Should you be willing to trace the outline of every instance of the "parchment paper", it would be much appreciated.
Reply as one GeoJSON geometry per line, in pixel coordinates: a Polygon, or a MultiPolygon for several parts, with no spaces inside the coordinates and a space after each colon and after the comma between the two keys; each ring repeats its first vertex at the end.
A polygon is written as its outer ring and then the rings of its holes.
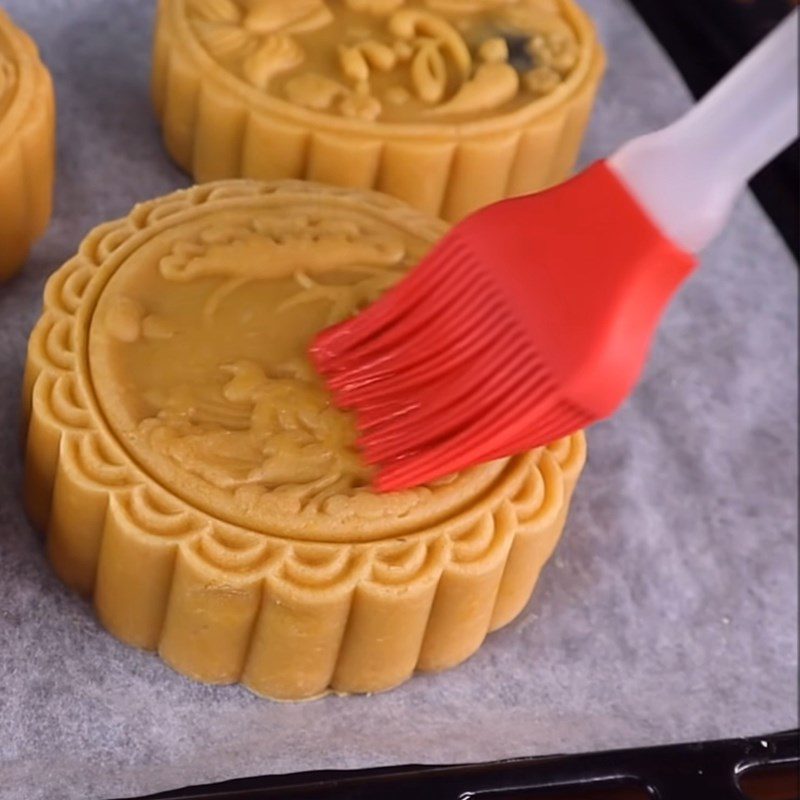
{"type": "MultiPolygon", "coordinates": [[[[407,763],[447,763],[765,733],[797,725],[796,352],[797,268],[768,221],[749,196],[740,203],[728,231],[706,252],[703,266],[670,308],[644,381],[625,410],[590,434],[590,460],[575,499],[566,534],[526,610],[461,667],[439,675],[423,675],[384,696],[327,699],[300,705],[273,704],[236,687],[207,688],[178,676],[155,657],[120,644],[98,626],[88,605],[64,589],[52,574],[20,506],[19,395],[26,339],[38,312],[44,280],[72,253],[91,226],[126,213],[134,202],[189,184],[164,156],[147,96],[152,0],[2,0],[38,40],[55,77],[59,104],[59,169],[55,220],[20,277],[0,289],[0,796],[5,800],[116,797],[247,775],[407,763]]],[[[686,106],[690,98],[667,59],[623,0],[587,0],[610,52],[610,69],[584,153],[584,162],[607,153],[628,137],[668,122],[686,106]]]]}

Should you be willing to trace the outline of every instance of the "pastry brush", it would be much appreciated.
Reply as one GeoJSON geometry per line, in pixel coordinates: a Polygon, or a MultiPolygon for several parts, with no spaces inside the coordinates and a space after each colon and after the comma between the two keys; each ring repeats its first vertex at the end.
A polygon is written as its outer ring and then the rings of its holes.
{"type": "Polygon", "coordinates": [[[797,14],[796,10],[688,113],[666,128],[628,142],[612,156],[553,189],[488,205],[456,225],[407,277],[359,315],[321,333],[311,345],[311,358],[326,380],[336,405],[354,411],[365,460],[377,467],[376,490],[391,491],[418,485],[472,465],[546,444],[612,414],[632,390],[643,368],[658,321],[670,298],[695,267],[697,254],[720,232],[748,179],[797,137],[797,14]]]}

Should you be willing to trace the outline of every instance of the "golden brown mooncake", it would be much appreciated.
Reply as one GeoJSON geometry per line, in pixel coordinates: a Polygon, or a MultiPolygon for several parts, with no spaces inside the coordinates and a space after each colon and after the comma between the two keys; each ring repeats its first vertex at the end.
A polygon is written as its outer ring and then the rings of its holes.
{"type": "Polygon", "coordinates": [[[33,242],[42,234],[50,218],[54,169],[55,102],[50,74],[40,60],[36,46],[29,36],[13,24],[8,15],[0,7],[0,281],[9,277],[21,267],[33,242]]]}
{"type": "Polygon", "coordinates": [[[327,692],[377,692],[404,682],[416,670],[438,670],[456,665],[476,651],[487,633],[506,624],[521,611],[563,528],[571,495],[585,459],[583,433],[516,457],[487,463],[414,490],[378,495],[369,491],[370,472],[357,453],[352,418],[332,406],[305,353],[314,332],[364,307],[401,276],[445,231],[446,225],[381,194],[296,182],[226,181],[199,186],[136,206],[128,217],[99,226],[47,284],[43,313],[30,338],[25,383],[27,430],[25,497],[30,517],[47,535],[47,553],[59,577],[93,602],[101,622],[124,642],[156,651],[176,670],[205,682],[242,684],[271,698],[302,699],[327,692]]]}
{"type": "Polygon", "coordinates": [[[536,191],[564,180],[572,170],[604,67],[604,55],[591,22],[573,0],[207,0],[160,0],[154,47],[153,94],[167,149],[178,164],[201,181],[243,177],[266,180],[300,178],[357,188],[372,188],[395,196],[424,211],[454,221],[476,208],[504,197],[536,191]]]}

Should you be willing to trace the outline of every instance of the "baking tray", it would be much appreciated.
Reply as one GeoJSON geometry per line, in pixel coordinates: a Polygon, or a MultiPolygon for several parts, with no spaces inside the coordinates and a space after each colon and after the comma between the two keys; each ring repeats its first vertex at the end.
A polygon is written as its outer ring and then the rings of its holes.
{"type": "Polygon", "coordinates": [[[553,756],[454,766],[409,766],[355,771],[306,773],[234,781],[148,796],[152,800],[219,800],[224,797],[239,800],[282,798],[289,800],[409,800],[464,800],[468,798],[501,800],[638,800],[644,798],[721,800],[746,797],[755,800],[795,800],[800,794],[800,731],[794,730],[757,737],[563,756],[553,756]]]}
{"type": "MultiPolygon", "coordinates": [[[[406,797],[416,800],[429,797],[490,798],[497,800],[550,797],[599,800],[656,796],[664,798],[721,798],[741,796],[736,786],[739,777],[756,800],[785,800],[797,796],[798,730],[752,738],[572,755],[559,755],[455,766],[405,766],[345,772],[319,772],[245,779],[169,792],[148,797],[178,800],[227,797],[250,798],[406,797]]],[[[719,16],[722,7],[736,7],[739,18],[766,9],[771,13],[789,6],[789,0],[752,0],[746,4],[733,0],[673,0],[668,5],[658,0],[630,0],[636,7],[650,6],[679,22],[699,17],[708,9],[709,28],[722,35],[724,19],[719,16]]],[[[788,204],[780,191],[772,191],[772,208],[783,207],[797,228],[796,173],[779,168],[780,182],[792,184],[788,204]]],[[[709,52],[700,59],[690,47],[690,66],[707,65],[709,52]]],[[[685,25],[677,24],[678,38],[692,41],[692,33],[685,25]]],[[[690,73],[683,72],[696,94],[702,93],[703,86],[693,85],[690,73]]],[[[465,740],[471,731],[463,729],[465,740]]]]}

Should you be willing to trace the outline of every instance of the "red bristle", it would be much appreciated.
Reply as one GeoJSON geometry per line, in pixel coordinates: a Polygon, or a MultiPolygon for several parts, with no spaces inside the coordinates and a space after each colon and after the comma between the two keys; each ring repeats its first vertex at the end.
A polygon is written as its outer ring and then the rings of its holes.
{"type": "Polygon", "coordinates": [[[402,457],[380,463],[380,476],[382,489],[391,486],[398,487],[415,485],[447,472],[459,471],[479,462],[487,460],[475,447],[475,442],[486,436],[486,430],[481,420],[476,420],[474,424],[455,435],[427,448],[415,452],[411,458],[402,457]]]}
{"type": "Polygon", "coordinates": [[[473,456],[474,451],[471,442],[462,447],[454,446],[451,441],[436,448],[415,452],[409,457],[382,463],[379,476],[381,490],[392,488],[403,488],[425,482],[448,472],[459,471],[477,463],[479,459],[473,456]]]}
{"type": "MultiPolygon", "coordinates": [[[[566,420],[563,409],[556,403],[550,411],[541,414],[536,418],[535,426],[525,432],[526,442],[529,442],[528,447],[536,447],[549,444],[551,442],[561,437],[561,432],[565,424],[569,424],[566,420]]],[[[512,440],[511,445],[515,444],[512,440]]]]}
{"type": "MultiPolygon", "coordinates": [[[[330,381],[331,385],[346,402],[358,405],[368,404],[385,396],[394,397],[437,383],[449,381],[450,372],[461,369],[482,356],[486,348],[486,336],[479,333],[492,323],[491,314],[487,313],[485,322],[478,317],[467,314],[453,315],[453,324],[460,324],[463,329],[455,329],[440,335],[437,327],[432,328],[431,336],[437,336],[437,345],[426,359],[426,349],[411,342],[397,351],[392,361],[393,368],[377,369],[367,376],[363,374],[353,381],[330,381]]],[[[510,326],[504,325],[501,317],[493,343],[494,349],[504,353],[520,339],[510,326]]]]}
{"type": "MultiPolygon", "coordinates": [[[[378,404],[370,405],[359,405],[354,408],[357,416],[358,425],[362,442],[368,437],[370,429],[375,425],[382,426],[393,420],[397,420],[407,417],[418,409],[418,401],[408,397],[401,397],[393,399],[387,399],[378,404]]],[[[407,423],[403,421],[402,428],[406,427],[407,423]]]]}
{"type": "MultiPolygon", "coordinates": [[[[387,387],[405,372],[413,370],[416,366],[430,361],[426,356],[431,349],[430,340],[437,342],[433,349],[433,359],[439,359],[443,367],[459,360],[450,356],[466,357],[471,356],[477,358],[487,349],[487,338],[485,331],[490,328],[494,334],[493,339],[519,339],[513,328],[501,314],[502,308],[476,302],[463,304],[434,320],[426,330],[425,341],[400,341],[393,355],[396,370],[390,371],[377,366],[370,377],[377,377],[387,381],[387,387]]],[[[494,346],[494,341],[490,340],[490,346],[494,346]]],[[[358,377],[364,377],[363,371],[358,377]]]]}
{"type": "MultiPolygon", "coordinates": [[[[514,390],[510,391],[503,397],[501,402],[485,403],[474,409],[472,417],[457,429],[441,433],[438,439],[429,439],[423,443],[417,442],[409,443],[409,436],[400,436],[389,446],[365,448],[365,455],[375,463],[386,463],[398,458],[411,448],[418,453],[415,463],[423,467],[429,454],[448,448],[451,453],[455,452],[462,442],[475,448],[477,442],[493,442],[482,449],[494,447],[495,440],[513,436],[515,431],[530,416],[520,417],[519,409],[523,401],[527,408],[546,413],[549,406],[548,398],[552,396],[552,385],[545,375],[522,374],[514,390]]],[[[409,414],[408,431],[412,429],[416,422],[409,414]]],[[[378,435],[383,431],[379,428],[378,435]]]]}
{"type": "MultiPolygon", "coordinates": [[[[509,380],[513,380],[525,366],[526,356],[525,349],[517,343],[517,352],[510,354],[509,360],[487,381],[486,372],[476,363],[447,375],[447,382],[437,382],[413,393],[395,398],[415,411],[412,429],[406,432],[409,421],[403,417],[385,419],[374,413],[366,414],[366,408],[360,410],[359,421],[363,429],[369,433],[373,427],[377,426],[376,436],[382,441],[389,441],[399,436],[406,439],[409,447],[414,447],[419,437],[429,438],[438,436],[440,427],[444,425],[449,428],[459,424],[459,416],[453,417],[452,408],[472,409],[476,399],[493,400],[495,395],[503,391],[509,380]]],[[[365,439],[376,440],[368,435],[365,439]]]]}
{"type": "MultiPolygon", "coordinates": [[[[486,291],[480,284],[474,263],[455,252],[450,254],[448,263],[426,263],[424,268],[433,268],[436,278],[449,277],[437,291],[432,286],[429,295],[421,298],[405,317],[385,326],[335,361],[327,372],[331,385],[339,390],[347,385],[347,391],[355,390],[362,385],[371,385],[379,378],[410,368],[429,352],[431,339],[436,342],[438,349],[446,351],[465,339],[474,340],[472,320],[485,309],[486,291]]],[[[377,301],[376,306],[383,304],[384,299],[377,301]]]]}
{"type": "MultiPolygon", "coordinates": [[[[518,412],[518,397],[510,398],[504,414],[487,418],[478,414],[471,424],[456,433],[427,446],[412,450],[401,448],[390,458],[379,460],[380,474],[376,486],[382,491],[393,491],[426,482],[448,471],[458,471],[476,463],[493,460],[521,450],[548,444],[583,427],[591,421],[592,417],[565,402],[558,402],[554,397],[553,388],[548,379],[540,377],[539,391],[531,391],[540,398],[525,404],[526,412],[521,418],[518,412]],[[476,442],[487,441],[486,448],[476,447],[476,442]]],[[[518,386],[521,393],[533,388],[526,380],[518,386]]]]}
{"type": "Polygon", "coordinates": [[[374,486],[377,491],[382,493],[397,492],[423,485],[437,478],[441,477],[441,473],[437,473],[432,471],[425,473],[415,472],[412,478],[399,476],[399,478],[391,468],[385,468],[380,471],[374,481],[374,486]]]}
{"type": "MultiPolygon", "coordinates": [[[[524,344],[518,339],[507,343],[505,350],[506,359],[499,367],[487,369],[483,361],[474,361],[463,368],[442,374],[441,379],[407,393],[391,393],[384,396],[385,400],[402,401],[409,406],[415,404],[421,410],[414,422],[426,426],[433,422],[429,417],[437,415],[440,410],[446,410],[455,403],[463,400],[472,409],[476,403],[489,405],[495,402],[502,402],[507,391],[520,383],[524,383],[527,376],[533,382],[536,372],[536,365],[532,362],[524,344]]],[[[392,426],[385,427],[379,417],[376,421],[382,432],[391,432],[392,426]]],[[[489,365],[495,363],[491,357],[486,360],[489,365]]],[[[370,426],[365,419],[364,429],[369,430],[370,426]]],[[[363,411],[368,407],[359,405],[363,411]]]]}
{"type": "Polygon", "coordinates": [[[593,418],[585,414],[578,412],[571,408],[570,404],[561,402],[558,407],[558,413],[553,415],[552,419],[541,422],[537,421],[534,433],[538,434],[538,440],[531,446],[538,446],[542,444],[549,444],[575,432],[591,423],[593,418]]]}
{"type": "Polygon", "coordinates": [[[547,381],[530,373],[514,374],[513,370],[500,380],[493,381],[490,390],[487,386],[478,394],[467,399],[452,397],[445,407],[458,409],[457,414],[448,413],[421,417],[413,407],[404,416],[391,420],[386,420],[371,432],[360,424],[360,429],[368,431],[362,436],[361,444],[368,459],[375,462],[381,462],[395,458],[408,450],[422,451],[439,441],[454,440],[475,430],[477,435],[492,436],[496,427],[500,433],[518,414],[519,402],[538,404],[540,397],[546,396],[547,381]],[[509,422],[505,417],[512,417],[509,422]]]}
{"type": "MultiPolygon", "coordinates": [[[[421,415],[418,408],[414,408],[410,402],[403,415],[392,420],[384,419],[383,424],[370,428],[362,423],[359,428],[363,431],[361,442],[365,452],[370,459],[378,461],[394,458],[409,449],[421,449],[440,439],[453,435],[468,426],[474,418],[480,419],[492,414],[503,388],[487,394],[485,401],[476,404],[472,397],[454,413],[446,413],[435,425],[430,423],[430,417],[421,415]],[[389,422],[395,423],[390,431],[386,431],[389,422]]],[[[452,407],[456,407],[457,399],[453,398],[452,407]]]]}
{"type": "MultiPolygon", "coordinates": [[[[348,342],[357,345],[361,339],[371,336],[377,324],[390,323],[404,312],[401,301],[406,299],[413,300],[420,294],[428,294],[428,281],[437,277],[428,275],[425,268],[426,260],[422,260],[399,284],[389,289],[383,296],[384,299],[391,299],[392,303],[376,303],[365,309],[353,318],[319,334],[318,340],[325,341],[332,337],[333,332],[346,326],[353,335],[348,338],[348,342]]],[[[444,242],[432,249],[431,254],[448,250],[444,242]]]]}
{"type": "MultiPolygon", "coordinates": [[[[395,352],[388,349],[367,359],[359,359],[359,366],[334,372],[330,372],[327,377],[329,385],[332,389],[346,393],[352,390],[352,386],[362,385],[368,385],[386,375],[390,375],[394,369],[393,365],[397,357],[395,352]]],[[[358,355],[354,355],[353,359],[358,359],[358,355]]]]}
{"type": "Polygon", "coordinates": [[[519,436],[507,442],[500,453],[489,453],[487,457],[495,458],[525,449],[547,445],[564,437],[583,427],[583,421],[571,414],[560,403],[546,419],[536,420],[531,427],[520,432],[519,436]]]}
{"type": "MultiPolygon", "coordinates": [[[[447,303],[421,300],[416,306],[413,311],[387,325],[337,359],[335,365],[327,371],[333,385],[340,386],[344,380],[348,383],[356,383],[361,379],[369,380],[372,373],[390,371],[394,360],[402,357],[403,353],[413,348],[413,339],[422,338],[421,345],[428,339],[430,326],[447,312],[447,303]]],[[[382,299],[376,304],[381,305],[382,299]]]]}
{"type": "Polygon", "coordinates": [[[482,343],[478,335],[468,339],[464,338],[454,344],[453,348],[443,347],[433,350],[428,358],[409,362],[403,370],[387,370],[383,372],[375,370],[371,376],[360,380],[356,389],[345,380],[341,381],[344,397],[350,397],[360,405],[367,405],[387,395],[404,394],[411,391],[416,387],[425,385],[438,380],[446,380],[446,374],[472,359],[482,343]]]}
{"type": "MultiPolygon", "coordinates": [[[[373,336],[337,360],[331,379],[333,385],[339,386],[340,376],[346,376],[348,382],[356,383],[361,378],[369,379],[373,372],[382,373],[391,368],[392,361],[407,351],[425,350],[425,346],[430,337],[432,328],[438,331],[438,336],[447,336],[450,344],[456,341],[463,331],[463,323],[452,315],[454,311],[478,306],[478,292],[470,285],[463,286],[467,273],[466,268],[440,292],[418,300],[416,304],[409,304],[405,316],[384,327],[373,336]],[[413,348],[413,340],[421,338],[420,348],[413,348]],[[447,334],[448,326],[453,333],[447,334]]],[[[380,305],[384,300],[379,300],[375,305],[380,305]]]]}
{"type": "Polygon", "coordinates": [[[385,435],[381,426],[361,436],[360,443],[366,456],[372,461],[378,462],[389,461],[400,456],[409,450],[423,450],[432,446],[439,441],[450,439],[480,423],[486,424],[487,415],[491,413],[489,406],[472,407],[469,403],[434,427],[422,433],[415,433],[422,427],[415,409],[410,409],[404,416],[399,418],[401,424],[392,435],[385,435]]]}
{"type": "Polygon", "coordinates": [[[383,330],[414,316],[408,311],[415,310],[420,302],[437,303],[442,292],[449,282],[448,277],[458,266],[457,262],[463,255],[463,247],[457,239],[449,237],[438,246],[399,284],[391,289],[377,302],[354,317],[319,334],[310,349],[316,365],[323,373],[332,368],[339,370],[344,369],[348,356],[380,336],[383,330]]]}

